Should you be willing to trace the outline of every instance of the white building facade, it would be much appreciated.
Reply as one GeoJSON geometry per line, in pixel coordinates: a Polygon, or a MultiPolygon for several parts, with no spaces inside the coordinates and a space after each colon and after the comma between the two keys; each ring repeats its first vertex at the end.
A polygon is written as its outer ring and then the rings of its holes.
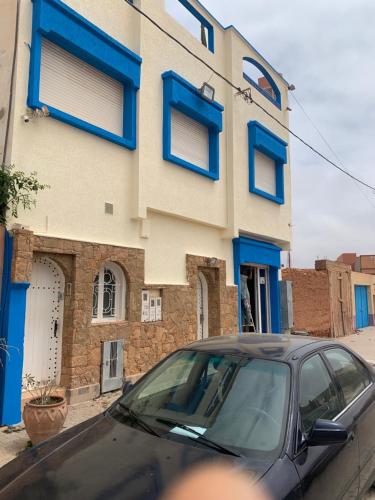
{"type": "Polygon", "coordinates": [[[174,38],[240,89],[250,89],[252,97],[283,125],[288,126],[288,84],[233,26],[225,28],[196,0],[106,0],[100,3],[93,0],[20,0],[17,13],[16,2],[5,1],[8,19],[3,66],[10,77],[4,83],[4,113],[0,126],[3,162],[26,172],[37,171],[39,181],[51,187],[38,195],[36,207],[9,223],[12,242],[11,283],[29,283],[24,302],[25,325],[17,376],[30,372],[40,379],[54,378],[65,388],[71,400],[86,399],[117,386],[123,375],[130,377],[145,371],[170,351],[198,338],[242,331],[280,332],[278,277],[281,250],[289,250],[291,225],[289,142],[288,131],[255,105],[247,102],[236,90],[132,7],[140,9],[174,38]],[[202,83],[207,82],[215,89],[213,102],[201,95],[202,83]],[[256,81],[245,69],[251,65],[261,74],[256,81]]]}

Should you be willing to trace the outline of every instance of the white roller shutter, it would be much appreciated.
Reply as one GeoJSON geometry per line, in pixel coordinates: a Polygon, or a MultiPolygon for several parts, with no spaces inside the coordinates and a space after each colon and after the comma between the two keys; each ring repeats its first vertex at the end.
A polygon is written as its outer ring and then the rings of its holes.
{"type": "Polygon", "coordinates": [[[115,80],[74,56],[46,39],[42,40],[40,87],[40,101],[65,113],[120,136],[123,136],[123,85],[115,80]]]}
{"type": "Polygon", "coordinates": [[[269,194],[276,196],[276,170],[275,161],[262,153],[255,149],[255,187],[269,194]]]}
{"type": "Polygon", "coordinates": [[[172,107],[171,114],[171,154],[203,169],[209,170],[209,133],[208,128],[172,107]]]}

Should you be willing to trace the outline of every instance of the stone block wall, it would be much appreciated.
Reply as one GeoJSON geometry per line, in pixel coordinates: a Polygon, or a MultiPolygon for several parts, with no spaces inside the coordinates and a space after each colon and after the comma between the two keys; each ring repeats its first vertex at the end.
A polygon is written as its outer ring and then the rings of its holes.
{"type": "Polygon", "coordinates": [[[226,286],[226,268],[223,260],[190,255],[186,256],[187,285],[176,286],[163,284],[148,286],[144,281],[144,250],[56,238],[38,236],[27,230],[19,229],[13,231],[14,243],[12,277],[13,281],[31,281],[33,255],[41,253],[55,261],[61,268],[65,277],[64,318],[62,344],[62,360],[61,385],[67,387],[72,399],[96,395],[99,388],[101,364],[101,342],[108,340],[124,339],[124,369],[126,377],[135,377],[151,368],[165,356],[176,349],[196,340],[197,334],[197,276],[199,270],[205,274],[209,289],[209,335],[220,335],[237,332],[237,286],[226,286]],[[93,282],[102,265],[108,261],[113,261],[121,267],[126,278],[126,309],[125,320],[105,323],[92,323],[92,298],[93,282]],[[163,302],[162,321],[147,323],[141,322],[141,293],[144,288],[151,289],[156,288],[161,291],[163,302]]]}

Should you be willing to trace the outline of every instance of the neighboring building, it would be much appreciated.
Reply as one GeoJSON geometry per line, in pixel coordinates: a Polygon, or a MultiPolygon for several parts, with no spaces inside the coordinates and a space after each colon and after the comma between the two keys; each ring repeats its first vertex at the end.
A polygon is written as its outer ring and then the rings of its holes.
{"type": "Polygon", "coordinates": [[[375,325],[375,276],[371,274],[353,272],[351,273],[352,293],[353,323],[354,327],[358,329],[375,325]]]}
{"type": "Polygon", "coordinates": [[[351,334],[353,330],[375,325],[375,275],[360,273],[351,270],[350,263],[346,263],[323,260],[315,262],[315,269],[304,269],[286,268],[282,270],[282,280],[292,282],[292,307],[294,322],[293,330],[304,330],[315,336],[339,337],[351,334]]]}
{"type": "Polygon", "coordinates": [[[375,255],[360,255],[359,258],[359,264],[360,272],[375,275],[375,255]]]}
{"type": "Polygon", "coordinates": [[[292,281],[292,291],[294,330],[301,330],[320,337],[341,337],[353,333],[353,321],[350,267],[341,263],[325,260],[315,261],[315,269],[306,269],[286,268],[282,270],[282,280],[292,281]]]}
{"type": "Polygon", "coordinates": [[[353,271],[355,271],[357,266],[357,257],[356,253],[343,253],[337,258],[337,262],[341,262],[342,263],[350,266],[353,271]]]}
{"type": "MultiPolygon", "coordinates": [[[[171,351],[198,338],[247,330],[280,332],[278,276],[281,250],[289,250],[291,229],[290,174],[287,130],[257,107],[246,102],[235,90],[166,36],[124,0],[114,0],[109,8],[97,1],[21,0],[17,17],[16,2],[4,0],[11,12],[0,20],[10,33],[3,54],[13,54],[12,42],[18,18],[11,112],[8,108],[9,87],[3,86],[4,113],[0,123],[4,161],[28,172],[37,170],[39,181],[51,187],[38,195],[37,206],[12,223],[12,283],[31,283],[22,307],[26,312],[25,332],[20,341],[20,357],[13,356],[3,371],[12,379],[16,403],[23,373],[31,372],[38,378],[54,378],[66,389],[70,401],[88,399],[120,385],[122,376],[131,377],[144,372],[171,351]],[[204,81],[216,89],[214,102],[202,97],[200,89],[204,81]],[[248,321],[250,304],[254,326],[248,321]],[[242,279],[242,291],[237,288],[242,279]]],[[[225,28],[196,0],[175,2],[175,10],[162,0],[133,0],[136,5],[191,50],[237,86],[252,89],[253,97],[281,123],[288,126],[288,84],[233,26],[225,28]],[[192,36],[174,17],[180,7],[197,23],[197,37],[192,36]],[[262,74],[256,81],[243,69],[250,64],[262,74]]],[[[7,70],[11,72],[13,59],[8,57],[7,70]]]]}
{"type": "Polygon", "coordinates": [[[351,266],[352,270],[358,272],[375,275],[375,255],[359,255],[358,257],[356,253],[342,253],[337,259],[338,262],[342,262],[346,264],[351,266]]]}

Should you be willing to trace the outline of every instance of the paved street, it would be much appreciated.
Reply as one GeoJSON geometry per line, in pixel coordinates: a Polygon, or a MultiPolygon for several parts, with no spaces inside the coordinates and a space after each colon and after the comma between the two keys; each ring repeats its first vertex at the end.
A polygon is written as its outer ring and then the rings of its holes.
{"type": "Polygon", "coordinates": [[[339,341],[345,344],[350,348],[357,352],[361,356],[368,361],[375,365],[375,327],[370,327],[360,330],[358,334],[351,335],[347,337],[340,338],[339,341]]]}

